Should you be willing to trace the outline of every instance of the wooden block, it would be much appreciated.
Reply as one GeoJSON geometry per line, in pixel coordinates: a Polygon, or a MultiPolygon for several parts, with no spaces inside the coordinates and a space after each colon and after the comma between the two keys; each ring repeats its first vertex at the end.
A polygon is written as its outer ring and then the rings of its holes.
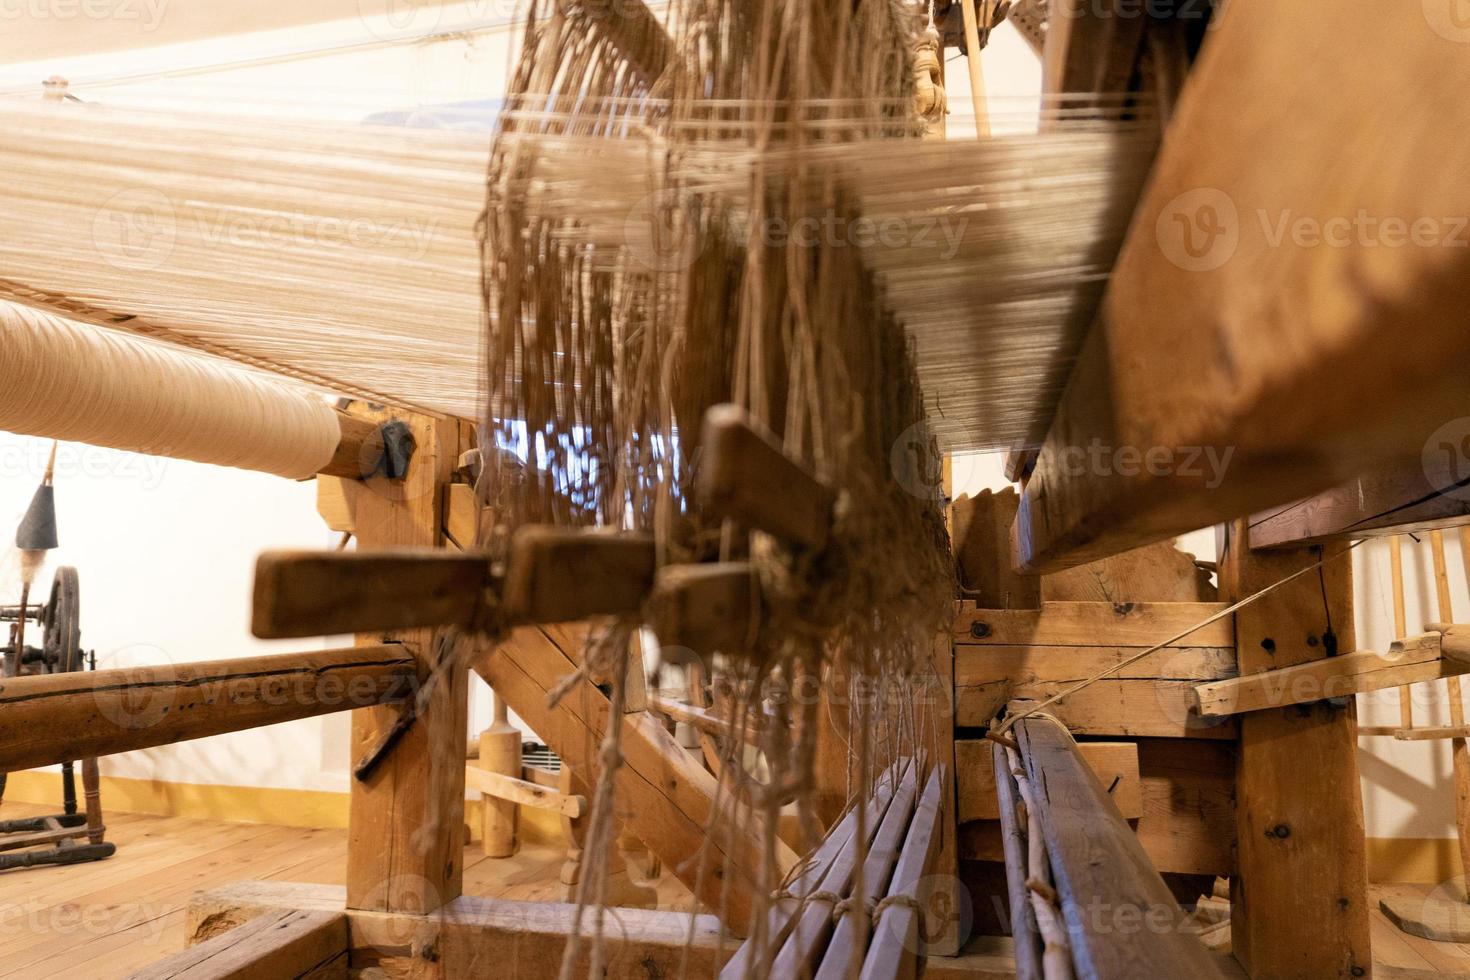
{"type": "Polygon", "coordinates": [[[962,496],[952,501],[951,510],[953,550],[961,596],[982,608],[1005,609],[1039,609],[1041,584],[1038,576],[1021,574],[1014,571],[1010,543],[1010,530],[1020,501],[1014,487],[997,492],[986,490],[974,496],[962,496]]]}
{"type": "Polygon", "coordinates": [[[256,563],[252,633],[262,639],[293,638],[380,630],[386,631],[444,624],[467,624],[474,617],[492,583],[490,563],[482,556],[453,554],[437,548],[347,552],[264,552],[256,563]]]}
{"type": "Polygon", "coordinates": [[[296,977],[314,980],[345,980],[348,976],[348,919],[341,909],[334,911],[308,911],[278,907],[261,913],[241,924],[130,975],[130,980],[255,980],[262,977],[296,977]]]}
{"type": "MultiPolygon", "coordinates": [[[[956,644],[1110,647],[1149,647],[1166,640],[1226,609],[1224,603],[1128,603],[1066,602],[1044,603],[1040,610],[985,610],[970,602],[960,602],[954,626],[956,644]]],[[[1235,643],[1233,626],[1228,617],[1193,632],[1169,645],[1173,647],[1231,647],[1235,643]]]]}
{"type": "Polygon", "coordinates": [[[835,492],[804,466],[787,456],[777,440],[742,410],[732,405],[721,405],[707,410],[702,431],[700,470],[697,477],[697,498],[701,507],[712,517],[733,519],[797,545],[815,549],[823,547],[830,533],[835,492]]]}
{"type": "Polygon", "coordinates": [[[506,617],[513,623],[561,623],[585,619],[592,616],[621,614],[637,611],[649,595],[654,583],[656,555],[652,536],[611,531],[554,528],[547,526],[527,526],[517,531],[512,540],[502,600],[506,617]]]}
{"type": "Polygon", "coordinates": [[[753,646],[760,627],[759,583],[752,564],[745,562],[714,563],[665,566],[658,571],[650,605],[652,612],[650,625],[662,646],[685,647],[706,662],[716,653],[741,654],[753,646]]]}
{"type": "Polygon", "coordinates": [[[1172,541],[1162,541],[1091,563],[1040,577],[1043,602],[1082,601],[1115,603],[1130,602],[1214,602],[1218,596],[1209,574],[1196,565],[1193,556],[1178,549],[1172,541]]]}
{"type": "MultiPolygon", "coordinates": [[[[1126,821],[1138,819],[1143,816],[1143,795],[1139,772],[1137,744],[1129,742],[1080,742],[1077,748],[1126,821]]],[[[991,746],[989,740],[958,740],[955,745],[958,786],[958,811],[960,824],[975,820],[999,820],[991,746]]]]}

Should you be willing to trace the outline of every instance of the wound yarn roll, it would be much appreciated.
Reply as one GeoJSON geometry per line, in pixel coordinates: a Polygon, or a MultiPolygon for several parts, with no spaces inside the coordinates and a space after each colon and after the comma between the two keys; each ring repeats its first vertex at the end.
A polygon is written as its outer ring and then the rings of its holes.
{"type": "Polygon", "coordinates": [[[232,365],[0,301],[0,430],[268,473],[295,479],[310,478],[329,462],[342,436],[335,410],[315,393],[247,372],[232,365]]]}

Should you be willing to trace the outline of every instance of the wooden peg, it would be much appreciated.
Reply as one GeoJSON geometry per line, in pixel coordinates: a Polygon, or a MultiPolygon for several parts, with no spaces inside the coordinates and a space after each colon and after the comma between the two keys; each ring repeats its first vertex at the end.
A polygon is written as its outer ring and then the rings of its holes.
{"type": "Polygon", "coordinates": [[[703,453],[697,480],[697,499],[706,512],[717,518],[730,518],[797,545],[817,549],[826,543],[831,527],[835,491],[786,454],[775,438],[741,409],[731,404],[712,407],[705,416],[702,438],[703,453]]]}

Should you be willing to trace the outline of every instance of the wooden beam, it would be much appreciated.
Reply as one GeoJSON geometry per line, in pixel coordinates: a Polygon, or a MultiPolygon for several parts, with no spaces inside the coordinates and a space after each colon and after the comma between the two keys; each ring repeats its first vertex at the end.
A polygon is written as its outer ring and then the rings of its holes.
{"type": "MultiPolygon", "coordinates": [[[[574,904],[460,896],[434,916],[371,913],[347,908],[349,955],[355,972],[443,980],[491,974],[511,980],[545,980],[558,974],[563,950],[578,921],[574,904]]],[[[679,976],[687,942],[688,974],[693,977],[712,977],[734,948],[721,938],[720,921],[713,915],[625,908],[617,910],[617,926],[604,934],[606,980],[645,980],[650,976],[679,976]]],[[[185,936],[197,943],[273,910],[294,909],[312,913],[344,911],[343,887],[262,881],[244,881],[195,895],[187,907],[185,936]]],[[[586,975],[594,925],[591,914],[581,916],[584,953],[573,974],[586,975]]]]}
{"type": "Polygon", "coordinates": [[[1014,534],[1019,568],[1047,573],[1305,497],[1369,471],[1418,459],[1438,427],[1470,413],[1470,333],[1463,326],[1470,258],[1465,229],[1449,216],[1470,214],[1470,185],[1451,176],[1470,166],[1470,105],[1455,96],[1470,86],[1470,61],[1410,3],[1365,19],[1348,6],[1239,0],[1222,9],[1190,78],[1112,276],[1097,321],[1075,366],[1026,491],[1014,534]],[[1409,63],[1425,84],[1382,85],[1409,63]],[[1345,160],[1339,149],[1371,131],[1372,147],[1345,160]],[[1302,37],[1314,38],[1313,57],[1303,58],[1302,37]]]}
{"type": "Polygon", "coordinates": [[[1183,928],[1184,917],[1178,902],[1151,863],[1139,842],[1081,755],[1069,733],[1050,719],[1034,716],[1020,720],[1014,728],[1022,762],[1034,789],[1047,851],[1069,931],[1074,963],[1078,976],[1112,980],[1139,977],[1215,977],[1220,975],[1206,951],[1183,928]]]}
{"type": "MultiPolygon", "coordinates": [[[[1047,709],[1078,734],[1104,736],[1234,738],[1234,726],[1200,716],[1195,710],[1194,691],[1201,682],[1233,677],[1237,674],[1234,649],[1223,647],[1167,648],[1120,669],[1117,673],[1066,697],[1047,709]]],[[[1104,668],[1127,662],[1140,651],[1135,647],[1106,647],[984,644],[957,646],[955,675],[956,724],[967,728],[988,725],[1005,697],[1042,701],[1104,668]]]]}
{"type": "Polygon", "coordinates": [[[776,438],[742,410],[731,404],[711,407],[704,420],[701,443],[703,454],[696,487],[699,504],[710,516],[733,519],[797,545],[818,549],[828,541],[836,492],[805,467],[787,455],[776,438]]]}
{"type": "MultiPolygon", "coordinates": [[[[1042,976],[1041,967],[1042,948],[1035,913],[1030,901],[1026,884],[1029,873],[1029,844],[1019,791],[1005,747],[996,742],[977,743],[977,751],[982,750],[992,758],[990,768],[996,805],[996,818],[999,822],[1008,901],[1010,934],[1014,942],[1016,970],[1019,976],[1030,978],[1042,976]]],[[[964,779],[962,774],[961,787],[963,793],[964,779]]]]}
{"type": "Polygon", "coordinates": [[[1465,739],[1470,738],[1470,726],[1465,725],[1453,726],[1454,725],[1416,728],[1404,728],[1394,729],[1391,733],[1396,740],[1407,741],[1427,741],[1449,739],[1465,739]]]}
{"type": "Polygon", "coordinates": [[[437,548],[371,550],[359,533],[364,550],[353,552],[266,552],[258,559],[255,576],[252,632],[265,640],[376,630],[388,631],[440,625],[475,626],[483,622],[554,623],[638,610],[653,585],[655,557],[652,539],[643,535],[530,526],[516,532],[503,581],[496,574],[487,555],[477,552],[456,553],[437,548]]]}
{"type": "MultiPolygon", "coordinates": [[[[1236,786],[1237,874],[1232,880],[1232,939],[1235,954],[1252,978],[1364,976],[1372,969],[1362,802],[1357,772],[1354,701],[1340,705],[1328,700],[1242,715],[1236,786]]],[[[1328,623],[1335,632],[1336,649],[1349,654],[1355,647],[1350,557],[1343,555],[1345,544],[1326,547],[1328,560],[1319,574],[1305,575],[1248,605],[1235,614],[1241,676],[1320,661],[1329,653],[1328,623]]],[[[1248,521],[1239,520],[1228,527],[1220,549],[1221,598],[1240,599],[1322,559],[1322,549],[1255,551],[1250,548],[1248,521]]]]}
{"type": "MultiPolygon", "coordinates": [[[[1148,648],[1226,609],[1225,603],[1149,603],[1047,602],[1040,610],[980,609],[972,602],[960,602],[952,631],[957,645],[1016,645],[1148,648]]],[[[1231,647],[1235,643],[1233,626],[1227,617],[1181,638],[1173,648],[1208,648],[1231,647]]]]}
{"type": "Polygon", "coordinates": [[[481,768],[477,765],[466,765],[466,787],[472,791],[523,806],[550,810],[570,819],[579,818],[587,812],[587,801],[585,796],[564,794],[525,780],[481,768]]]}
{"type": "Polygon", "coordinates": [[[1269,509],[1251,517],[1253,548],[1298,547],[1327,541],[1427,531],[1470,524],[1470,489],[1450,470],[1448,462],[1431,453],[1421,458],[1354,478],[1349,482],[1306,499],[1269,509]]]}
{"type": "Polygon", "coordinates": [[[1221,717],[1349,696],[1470,672],[1470,665],[1441,657],[1437,633],[1395,642],[1387,654],[1362,651],[1195,686],[1194,692],[1195,709],[1204,717],[1221,717]]]}
{"type": "Polygon", "coordinates": [[[341,909],[317,912],[280,907],[260,914],[239,925],[131,974],[128,980],[255,980],[260,977],[307,978],[314,980],[346,980],[348,973],[348,919],[341,909]]]}
{"type": "MultiPolygon", "coordinates": [[[[732,929],[744,930],[751,912],[761,859],[755,835],[743,834],[732,840],[719,825],[711,828],[718,782],[671,738],[660,722],[647,713],[622,715],[620,736],[624,763],[615,774],[618,795],[627,807],[627,825],[684,882],[712,908],[724,908],[732,929]]],[[[521,627],[502,645],[478,657],[472,666],[547,745],[592,784],[597,770],[596,752],[606,734],[611,706],[607,695],[592,682],[583,681],[551,708],[546,699],[577,666],[573,655],[538,627],[521,627]]],[[[781,871],[795,863],[795,855],[778,842],[777,861],[781,871]]],[[[739,816],[726,797],[729,820],[739,816]]]]}
{"type": "MultiPolygon", "coordinates": [[[[379,642],[386,638],[400,642],[415,659],[418,684],[434,683],[421,702],[416,698],[417,716],[368,776],[350,780],[347,868],[347,905],[357,909],[425,915],[460,895],[462,884],[463,856],[464,761],[468,704],[468,675],[461,665],[443,665],[441,658],[454,652],[436,643],[431,630],[376,631],[367,623],[346,625],[361,630],[358,642],[379,642]]],[[[461,447],[459,427],[455,421],[402,415],[417,447],[404,480],[394,482],[379,475],[364,483],[357,494],[356,535],[364,549],[443,546],[443,492],[461,447]]],[[[402,708],[364,708],[353,713],[351,751],[354,761],[383,743],[389,733],[401,728],[402,708]]]]}
{"type": "Polygon", "coordinates": [[[414,659],[401,645],[380,644],[344,649],[221,660],[5,678],[0,683],[0,771],[15,771],[78,759],[109,755],[400,700],[414,694],[416,677],[414,659]]]}
{"type": "MultiPolygon", "coordinates": [[[[1080,754],[1108,792],[1126,821],[1138,819],[1143,816],[1143,793],[1139,774],[1138,745],[1131,742],[1079,742],[1080,754]]],[[[959,822],[1002,819],[992,764],[992,742],[984,740],[960,740],[955,742],[959,822]]]]}

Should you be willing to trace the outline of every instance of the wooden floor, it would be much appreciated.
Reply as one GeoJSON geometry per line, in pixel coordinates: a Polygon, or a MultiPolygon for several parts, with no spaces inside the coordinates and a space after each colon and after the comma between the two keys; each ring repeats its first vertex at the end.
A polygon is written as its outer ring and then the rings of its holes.
{"type": "MultiPolygon", "coordinates": [[[[89,865],[37,868],[0,873],[0,978],[117,978],[183,947],[184,907],[193,892],[247,878],[329,884],[344,883],[345,832],[111,813],[108,837],[120,846],[115,857],[89,865]]],[[[528,900],[561,900],[563,888],[557,881],[565,850],[543,846],[527,847],[510,860],[486,860],[475,845],[465,850],[465,891],[469,894],[528,900]]],[[[1439,974],[1470,974],[1470,945],[1435,943],[1400,933],[1375,907],[1372,923],[1375,963],[1381,974],[1403,980],[1439,974]]],[[[666,874],[657,888],[661,908],[687,907],[688,892],[666,874]]],[[[0,808],[6,819],[41,814],[44,807],[5,802],[0,808]]],[[[1425,894],[1429,886],[1375,886],[1375,893],[1425,894]]]]}
{"type": "MultiPolygon", "coordinates": [[[[205,821],[109,812],[107,839],[119,844],[117,853],[104,861],[67,867],[55,866],[0,872],[0,978],[87,978],[93,980],[120,977],[184,947],[184,909],[192,893],[247,878],[343,885],[347,832],[205,821]]],[[[564,889],[558,879],[566,849],[541,846],[524,848],[513,859],[487,860],[476,843],[465,850],[465,893],[525,900],[561,901],[564,889]]],[[[657,890],[662,908],[687,907],[688,891],[666,873],[657,890]]],[[[45,807],[8,802],[0,804],[4,820],[53,812],[45,807]]]]}

